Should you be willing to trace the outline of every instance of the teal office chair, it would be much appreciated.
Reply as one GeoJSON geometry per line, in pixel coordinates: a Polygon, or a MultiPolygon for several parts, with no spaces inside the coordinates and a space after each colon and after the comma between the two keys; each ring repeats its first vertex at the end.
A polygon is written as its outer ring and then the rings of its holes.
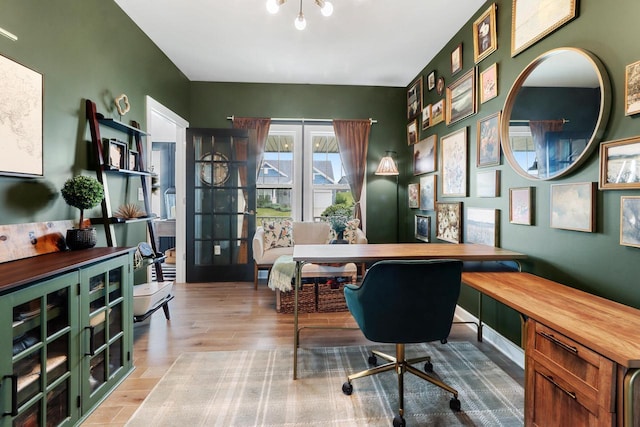
{"type": "Polygon", "coordinates": [[[346,285],[344,291],[348,308],[367,339],[376,342],[396,344],[396,357],[376,351],[369,358],[369,364],[376,365],[378,356],[390,362],[349,376],[342,389],[345,394],[350,395],[353,391],[352,380],[363,377],[395,369],[398,377],[399,399],[399,412],[392,422],[395,427],[405,426],[404,411],[404,388],[403,373],[409,372],[453,394],[449,407],[455,411],[460,411],[460,403],[457,390],[411,365],[425,361],[425,372],[433,372],[433,366],[429,356],[406,360],[405,355],[405,344],[438,341],[445,343],[451,328],[455,309],[459,295],[463,262],[456,260],[426,260],[422,261],[382,261],[375,264],[368,270],[360,286],[346,285]]]}

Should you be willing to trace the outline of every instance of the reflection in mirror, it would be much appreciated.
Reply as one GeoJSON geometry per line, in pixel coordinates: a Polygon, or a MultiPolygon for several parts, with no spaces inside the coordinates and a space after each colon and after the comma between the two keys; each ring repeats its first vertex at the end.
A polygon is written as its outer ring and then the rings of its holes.
{"type": "Polygon", "coordinates": [[[518,174],[530,179],[551,179],[567,174],[583,162],[593,150],[604,129],[609,110],[609,81],[601,62],[588,52],[574,48],[560,48],[545,53],[529,64],[516,80],[506,98],[501,129],[503,150],[507,161],[518,174]]]}

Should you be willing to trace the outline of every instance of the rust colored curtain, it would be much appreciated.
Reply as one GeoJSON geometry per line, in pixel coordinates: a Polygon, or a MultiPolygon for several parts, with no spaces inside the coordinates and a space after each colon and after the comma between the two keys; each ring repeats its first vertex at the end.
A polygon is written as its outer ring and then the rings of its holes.
{"type": "Polygon", "coordinates": [[[366,163],[370,130],[371,126],[371,121],[367,119],[365,120],[333,120],[334,131],[336,135],[343,163],[352,194],[355,200],[354,217],[360,219],[360,228],[362,228],[362,213],[360,203],[364,182],[366,170],[366,163]]]}
{"type": "Polygon", "coordinates": [[[549,132],[556,132],[562,130],[564,122],[563,120],[541,120],[537,121],[531,120],[529,126],[532,134],[532,138],[534,143],[538,168],[538,176],[545,177],[550,173],[547,169],[548,149],[546,141],[546,134],[549,132]]]}
{"type": "MultiPolygon", "coordinates": [[[[256,130],[256,153],[257,157],[256,170],[256,178],[261,164],[265,146],[270,126],[271,119],[267,118],[240,118],[234,117],[233,122],[233,128],[239,129],[256,130]]],[[[249,258],[248,253],[248,220],[245,215],[243,218],[241,234],[242,240],[241,240],[238,263],[247,263],[249,258]]],[[[247,161],[248,149],[246,143],[237,143],[235,147],[236,160],[241,161],[247,161]]],[[[247,180],[247,168],[239,168],[240,187],[245,187],[247,180]]],[[[245,206],[248,206],[248,194],[246,190],[243,190],[243,195],[245,206]]]]}

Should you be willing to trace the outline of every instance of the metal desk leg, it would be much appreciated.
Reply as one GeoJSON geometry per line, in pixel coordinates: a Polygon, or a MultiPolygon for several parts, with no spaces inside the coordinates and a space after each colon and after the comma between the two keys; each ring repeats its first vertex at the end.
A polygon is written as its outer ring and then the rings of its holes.
{"type": "Polygon", "coordinates": [[[298,295],[299,289],[301,285],[301,278],[302,262],[297,261],[295,271],[294,298],[294,342],[293,365],[293,380],[297,380],[297,358],[299,342],[298,314],[298,295]]]}
{"type": "Polygon", "coordinates": [[[623,391],[624,397],[624,405],[623,412],[624,426],[629,427],[634,426],[634,404],[635,398],[634,393],[635,383],[638,378],[640,374],[640,369],[629,369],[625,376],[624,381],[624,387],[623,391]]]}
{"type": "Polygon", "coordinates": [[[483,339],[483,329],[482,312],[483,294],[480,292],[478,292],[478,315],[477,336],[477,341],[482,343],[483,339]]]}

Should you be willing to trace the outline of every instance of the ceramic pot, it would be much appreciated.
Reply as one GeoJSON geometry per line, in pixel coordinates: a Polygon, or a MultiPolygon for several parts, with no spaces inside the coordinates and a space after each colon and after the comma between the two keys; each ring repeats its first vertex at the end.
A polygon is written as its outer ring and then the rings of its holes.
{"type": "Polygon", "coordinates": [[[77,228],[67,230],[66,238],[66,242],[69,249],[74,250],[87,249],[95,246],[97,241],[97,234],[95,228],[91,227],[92,228],[76,229],[77,228]]]}

